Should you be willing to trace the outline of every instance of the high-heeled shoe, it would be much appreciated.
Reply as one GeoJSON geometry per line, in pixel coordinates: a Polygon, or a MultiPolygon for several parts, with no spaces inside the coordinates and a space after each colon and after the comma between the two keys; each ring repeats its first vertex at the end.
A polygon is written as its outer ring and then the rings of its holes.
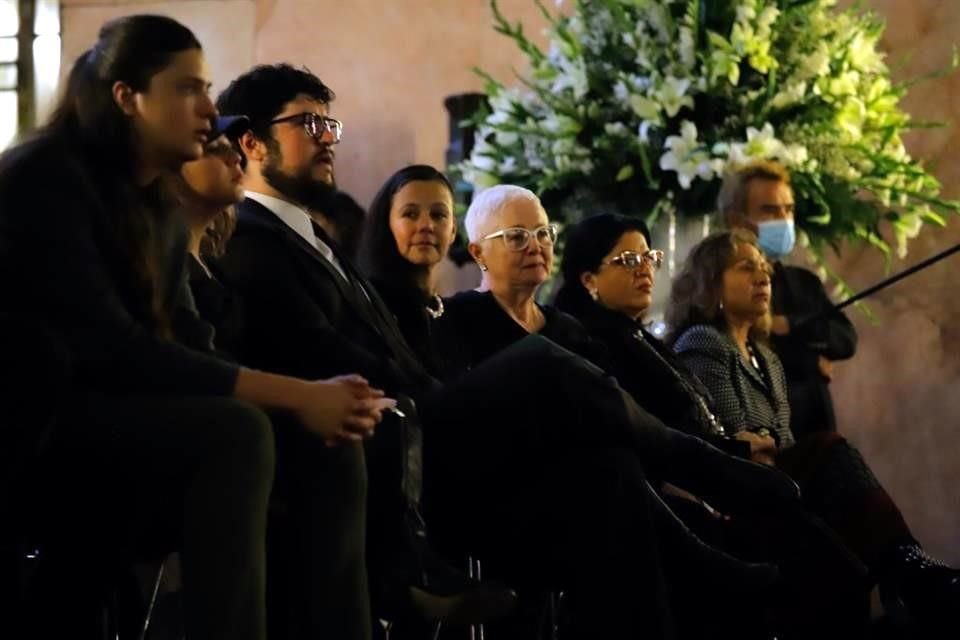
{"type": "Polygon", "coordinates": [[[780,580],[780,571],[776,564],[745,562],[704,542],[682,521],[647,481],[647,491],[652,510],[656,519],[658,539],[663,544],[664,562],[674,564],[682,574],[695,575],[706,590],[717,588],[723,590],[725,599],[732,601],[742,598],[757,598],[769,593],[770,588],[775,586],[780,580]]]}

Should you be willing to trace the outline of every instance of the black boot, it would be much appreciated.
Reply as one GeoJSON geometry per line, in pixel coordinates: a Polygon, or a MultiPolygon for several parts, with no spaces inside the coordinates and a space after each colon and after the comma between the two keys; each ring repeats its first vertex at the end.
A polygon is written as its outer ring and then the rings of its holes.
{"type": "Polygon", "coordinates": [[[890,550],[881,564],[881,590],[888,601],[898,596],[914,622],[922,626],[930,626],[940,622],[955,619],[956,611],[960,604],[960,571],[950,567],[926,553],[918,543],[911,542],[897,545],[890,550]]]}
{"type": "Polygon", "coordinates": [[[726,453],[702,439],[668,427],[643,409],[622,389],[620,393],[631,440],[650,474],[694,494],[725,514],[748,513],[797,507],[800,501],[800,488],[790,477],[775,468],[755,463],[726,453]]]}
{"type": "Polygon", "coordinates": [[[428,538],[426,524],[420,509],[422,489],[422,434],[415,406],[409,398],[400,398],[398,406],[402,415],[394,416],[389,425],[382,425],[368,447],[369,502],[368,549],[371,599],[376,616],[394,621],[408,620],[431,621],[442,620],[450,624],[472,624],[485,622],[509,614],[516,604],[516,593],[503,585],[475,580],[456,570],[433,550],[428,538]]]}
{"type": "Polygon", "coordinates": [[[794,480],[776,468],[752,462],[726,453],[703,440],[675,431],[676,440],[672,458],[665,466],[665,480],[693,493],[724,513],[755,513],[772,509],[787,509],[797,507],[800,502],[800,489],[794,480]]]}

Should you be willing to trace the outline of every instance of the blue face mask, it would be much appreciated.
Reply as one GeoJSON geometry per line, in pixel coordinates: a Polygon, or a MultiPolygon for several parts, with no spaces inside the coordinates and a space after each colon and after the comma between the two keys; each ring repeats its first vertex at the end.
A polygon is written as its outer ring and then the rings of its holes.
{"type": "Polygon", "coordinates": [[[792,219],[787,220],[781,219],[762,222],[758,224],[758,244],[760,248],[767,257],[775,260],[788,256],[794,247],[796,238],[794,223],[792,219]]]}

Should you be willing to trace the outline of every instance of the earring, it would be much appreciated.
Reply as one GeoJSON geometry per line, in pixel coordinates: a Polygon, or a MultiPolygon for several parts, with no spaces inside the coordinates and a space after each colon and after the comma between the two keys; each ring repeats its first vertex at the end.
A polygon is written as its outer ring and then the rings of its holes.
{"type": "Polygon", "coordinates": [[[484,264],[482,263],[478,263],[478,265],[481,271],[484,272],[488,271],[488,267],[484,264]]]}
{"type": "Polygon", "coordinates": [[[719,303],[719,311],[721,311],[721,313],[724,309],[724,304],[722,300],[719,303]]]}
{"type": "Polygon", "coordinates": [[[599,294],[597,289],[589,289],[589,294],[591,298],[595,301],[599,301],[599,294]]]}

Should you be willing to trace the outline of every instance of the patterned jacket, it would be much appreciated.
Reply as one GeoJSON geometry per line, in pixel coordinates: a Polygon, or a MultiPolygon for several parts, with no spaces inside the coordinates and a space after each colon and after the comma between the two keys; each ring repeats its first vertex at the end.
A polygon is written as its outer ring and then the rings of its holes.
{"type": "Polygon", "coordinates": [[[794,444],[794,436],[790,429],[790,408],[783,365],[774,352],[763,344],[751,340],[751,346],[760,366],[760,371],[744,359],[732,338],[710,325],[695,325],[686,330],[675,340],[674,349],[689,368],[709,390],[713,398],[718,419],[730,433],[768,429],[781,449],[794,444]]]}

